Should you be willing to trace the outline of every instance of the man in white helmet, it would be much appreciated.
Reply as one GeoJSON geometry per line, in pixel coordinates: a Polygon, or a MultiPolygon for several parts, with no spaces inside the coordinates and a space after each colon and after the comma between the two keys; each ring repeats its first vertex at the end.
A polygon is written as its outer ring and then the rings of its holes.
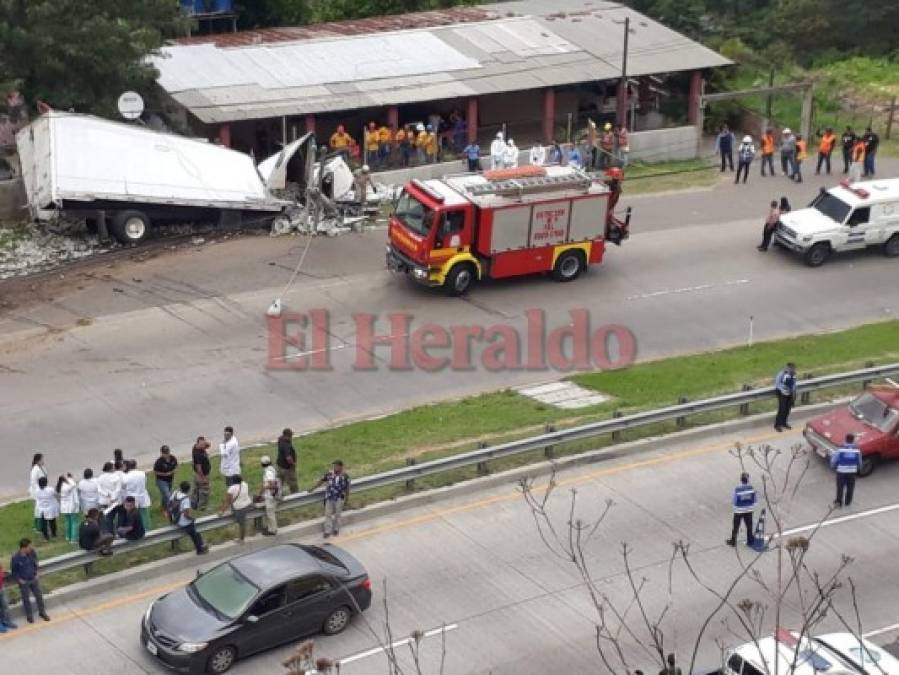
{"type": "Polygon", "coordinates": [[[738,166],[734,183],[736,184],[740,181],[741,171],[743,175],[743,183],[747,183],[749,168],[754,158],[756,151],[750,135],[745,135],[740,145],[737,150],[738,166]]]}
{"type": "Polygon", "coordinates": [[[515,144],[513,139],[510,138],[507,143],[503,157],[503,166],[507,168],[514,168],[518,167],[519,150],[515,144]]]}
{"type": "Polygon", "coordinates": [[[506,146],[502,132],[500,130],[492,142],[490,147],[491,161],[491,169],[497,169],[502,167],[506,146]]]}

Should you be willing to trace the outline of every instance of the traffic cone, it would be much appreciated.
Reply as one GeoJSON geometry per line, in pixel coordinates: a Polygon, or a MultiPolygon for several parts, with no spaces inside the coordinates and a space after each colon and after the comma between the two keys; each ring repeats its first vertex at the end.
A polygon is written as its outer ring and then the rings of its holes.
{"type": "Polygon", "coordinates": [[[766,510],[762,508],[753,535],[753,541],[751,548],[758,552],[765,552],[768,547],[768,540],[765,534],[765,516],[766,510]]]}

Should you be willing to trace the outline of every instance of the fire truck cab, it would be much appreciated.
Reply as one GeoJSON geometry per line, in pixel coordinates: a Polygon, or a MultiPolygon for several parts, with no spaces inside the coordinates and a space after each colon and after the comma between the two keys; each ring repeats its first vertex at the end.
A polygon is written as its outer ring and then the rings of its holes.
{"type": "Polygon", "coordinates": [[[595,179],[574,168],[528,166],[523,168],[453,176],[442,179],[414,180],[405,186],[388,225],[387,266],[392,270],[406,273],[419,283],[443,288],[450,296],[465,293],[476,279],[498,278],[549,271],[560,281],[573,281],[584,271],[587,265],[601,263],[607,240],[617,244],[628,236],[629,212],[624,222],[614,218],[612,211],[620,192],[620,170],[613,171],[606,181],[595,179]]]}

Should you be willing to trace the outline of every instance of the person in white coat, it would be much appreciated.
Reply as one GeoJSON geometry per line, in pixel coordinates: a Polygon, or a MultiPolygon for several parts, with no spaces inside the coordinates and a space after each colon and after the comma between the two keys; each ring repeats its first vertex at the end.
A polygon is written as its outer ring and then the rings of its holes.
{"type": "Polygon", "coordinates": [[[504,160],[506,145],[503,134],[502,132],[498,132],[490,147],[491,163],[491,169],[495,170],[502,167],[504,164],[504,160]]]}
{"type": "Polygon", "coordinates": [[[150,531],[151,527],[150,516],[149,510],[152,505],[151,499],[147,488],[145,472],[137,469],[137,464],[135,460],[126,460],[124,464],[125,468],[122,483],[124,498],[133,497],[142,523],[145,531],[150,531]]]}
{"type": "MultiPolygon", "coordinates": [[[[29,480],[29,494],[33,500],[36,500],[37,492],[39,488],[38,482],[41,477],[48,478],[47,470],[44,465],[44,458],[42,453],[34,453],[29,480]]],[[[34,532],[41,532],[41,525],[39,516],[37,514],[37,507],[35,503],[35,512],[33,526],[34,532]]]]}
{"type": "Polygon", "coordinates": [[[546,152],[544,147],[540,143],[536,143],[530,150],[529,160],[531,165],[542,166],[546,160],[546,152]]]}
{"type": "Polygon", "coordinates": [[[504,166],[507,168],[517,168],[518,166],[519,150],[515,144],[514,140],[510,138],[507,143],[504,153],[504,166]]]}
{"type": "Polygon", "coordinates": [[[86,468],[83,473],[83,477],[78,484],[78,495],[82,514],[86,514],[93,508],[99,508],[99,491],[97,479],[94,478],[92,469],[86,468]]]}
{"type": "Polygon", "coordinates": [[[114,471],[114,463],[106,462],[103,466],[101,475],[97,478],[99,508],[103,515],[103,530],[109,533],[115,533],[117,525],[116,521],[121,508],[122,499],[122,480],[120,474],[114,471]]]}
{"type": "Polygon", "coordinates": [[[48,485],[48,480],[46,476],[41,476],[38,481],[38,488],[35,494],[35,504],[34,517],[40,518],[40,530],[44,537],[49,542],[51,535],[54,539],[57,535],[57,518],[59,514],[59,504],[56,490],[48,485]]]}
{"type": "Polygon", "coordinates": [[[224,437],[223,442],[219,444],[220,458],[220,470],[225,480],[226,487],[236,484],[237,480],[241,473],[240,454],[240,448],[239,443],[234,434],[233,426],[226,426],[224,430],[224,437]]]}
{"type": "Polygon", "coordinates": [[[71,473],[59,477],[56,486],[56,490],[59,501],[60,511],[63,517],[63,528],[66,541],[70,543],[78,543],[78,530],[80,523],[80,511],[77,484],[71,473]]]}

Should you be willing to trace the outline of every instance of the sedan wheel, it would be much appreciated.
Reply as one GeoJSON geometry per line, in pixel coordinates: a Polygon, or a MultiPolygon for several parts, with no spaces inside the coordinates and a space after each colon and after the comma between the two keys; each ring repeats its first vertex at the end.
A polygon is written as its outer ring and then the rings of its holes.
{"type": "Polygon", "coordinates": [[[333,611],[326,619],[323,626],[323,632],[327,635],[333,635],[339,633],[344,630],[349,623],[352,615],[348,607],[342,607],[333,611]]]}
{"type": "Polygon", "coordinates": [[[236,650],[232,647],[222,647],[211,656],[208,663],[208,671],[217,675],[224,673],[232,666],[236,659],[236,650]]]}

